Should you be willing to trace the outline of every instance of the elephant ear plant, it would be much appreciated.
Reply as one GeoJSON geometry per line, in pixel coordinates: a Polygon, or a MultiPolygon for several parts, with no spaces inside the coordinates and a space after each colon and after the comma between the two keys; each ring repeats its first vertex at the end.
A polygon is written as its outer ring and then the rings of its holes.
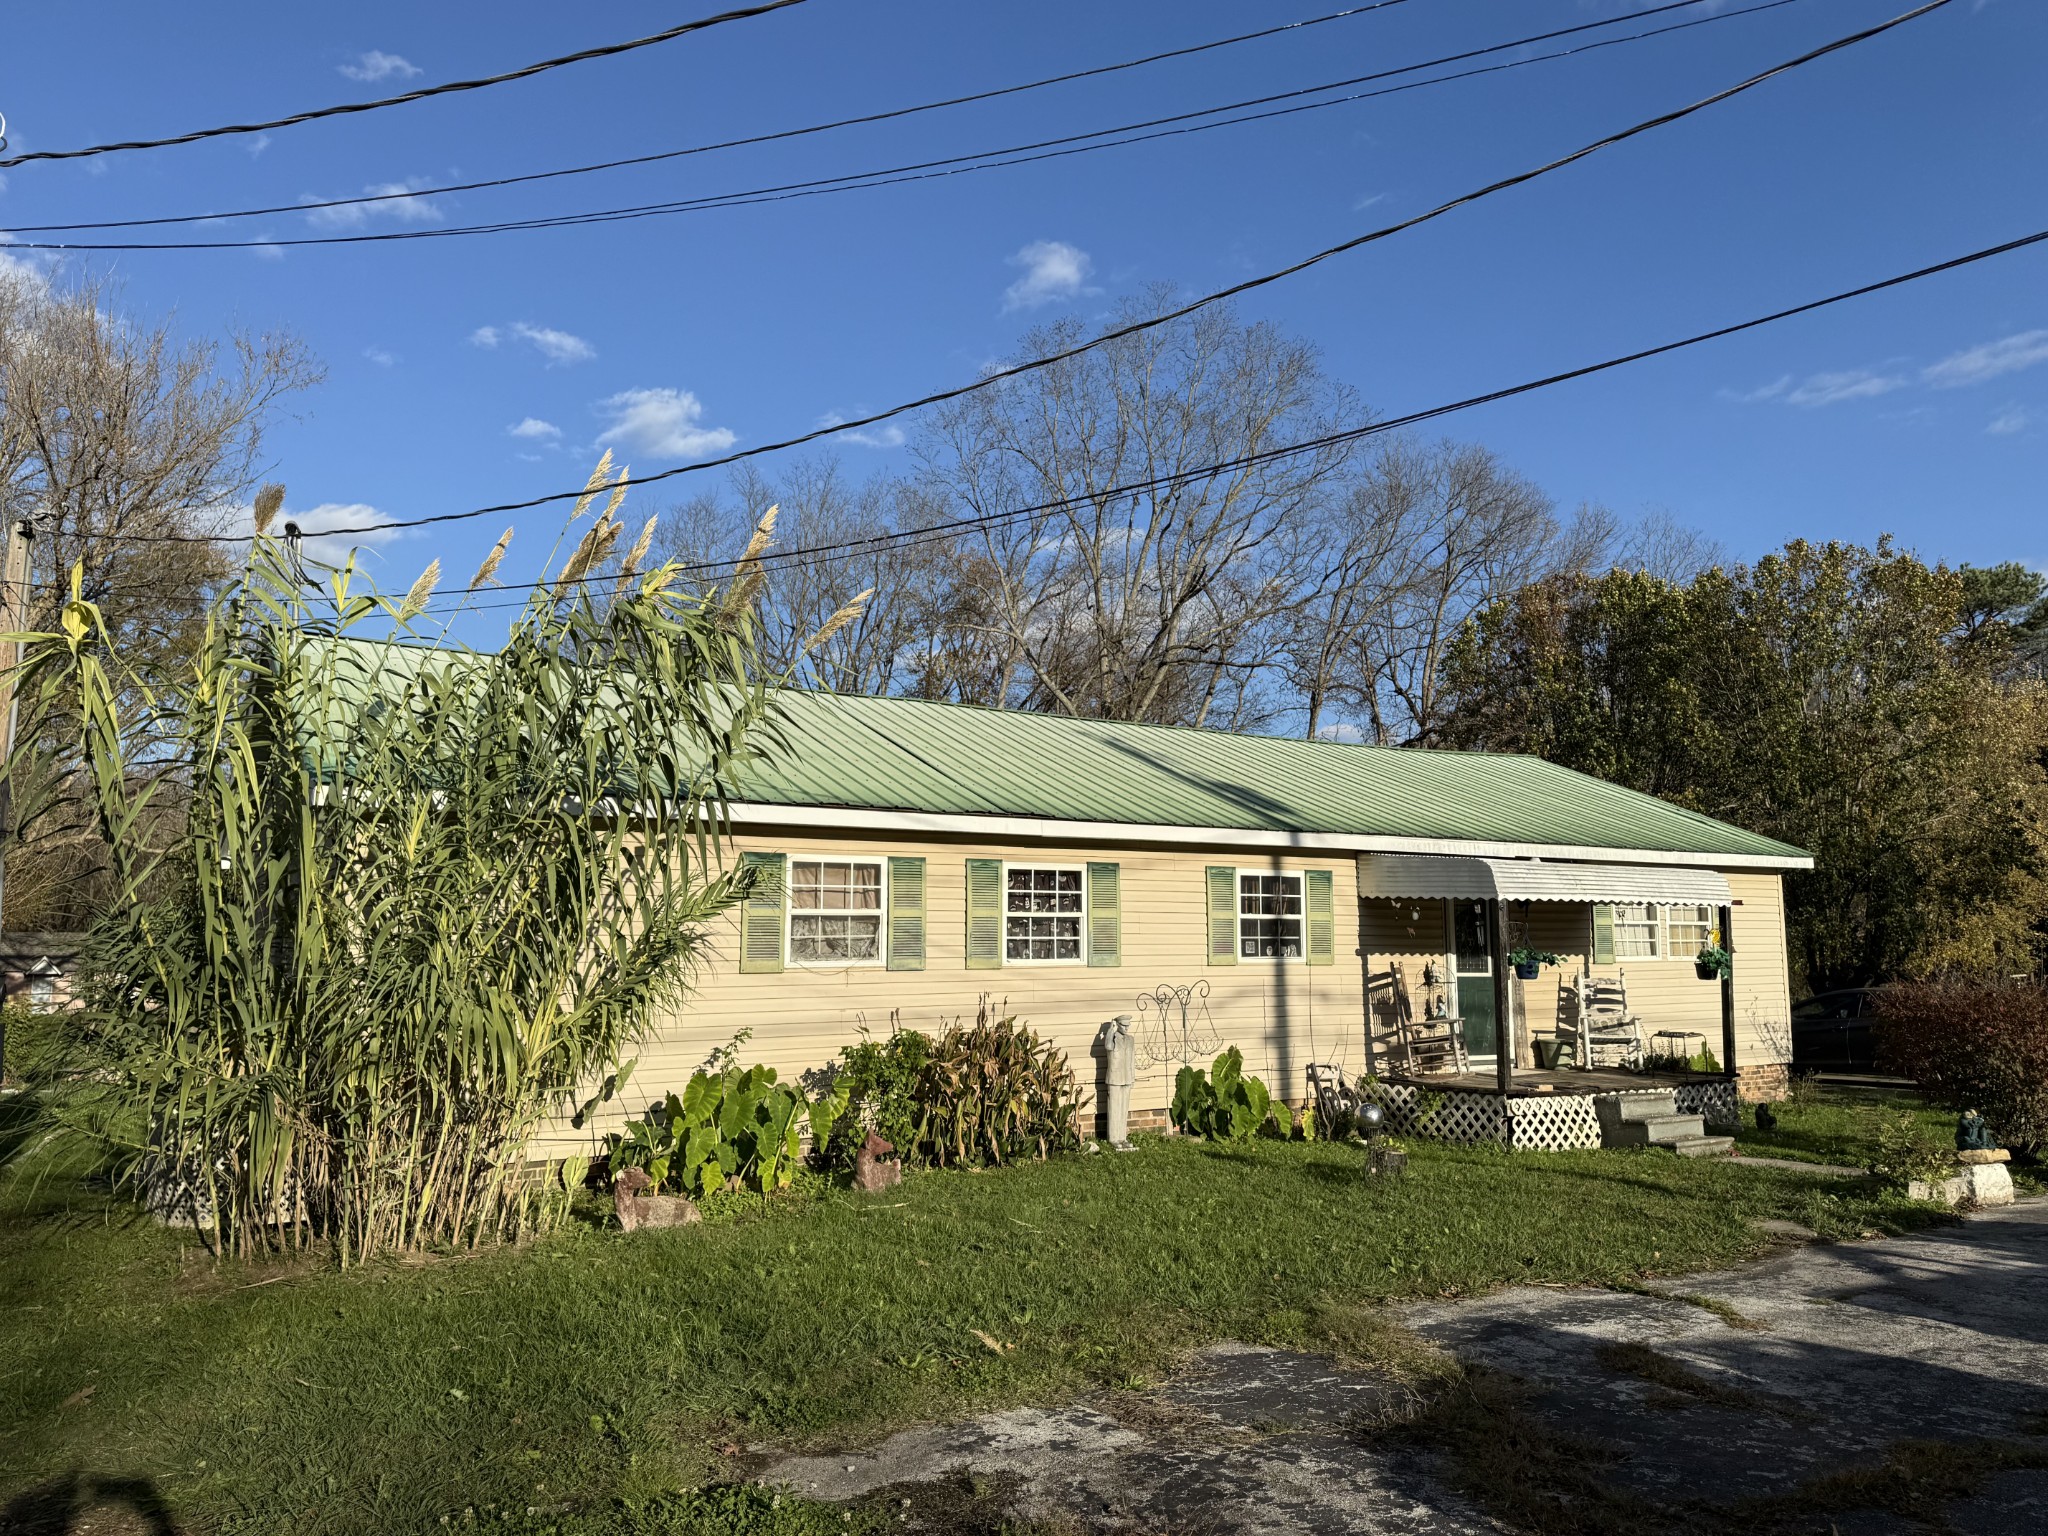
{"type": "MultiPolygon", "coordinates": [[[[765,529],[726,591],[684,592],[675,566],[639,573],[646,535],[601,587],[589,579],[618,541],[624,480],[604,462],[570,520],[588,523],[572,553],[527,600],[495,655],[422,636],[438,562],[397,602],[367,588],[350,562],[315,585],[293,549],[266,534],[283,492],[266,487],[246,570],[214,598],[189,676],[160,696],[121,670],[119,646],[74,576],[58,632],[30,637],[19,682],[69,701],[119,896],[92,941],[91,973],[56,1114],[113,1144],[127,1177],[156,1204],[173,1204],[232,1252],[327,1242],[346,1264],[383,1252],[502,1238],[564,1202],[530,1160],[536,1133],[607,1072],[690,983],[704,925],[744,893],[722,858],[726,784],[773,737],[772,694],[759,676],[751,601],[765,529]],[[153,796],[183,798],[182,833],[165,848],[141,842],[153,796]],[[176,759],[170,773],[132,760],[132,743],[176,759]]],[[[506,547],[502,540],[469,589],[482,588],[506,547]]]]}
{"type": "Polygon", "coordinates": [[[1284,1139],[1293,1133],[1293,1117],[1286,1103],[1274,1098],[1262,1080],[1244,1074],[1242,1052],[1234,1045],[1216,1058],[1207,1076],[1199,1067],[1183,1066],[1177,1076],[1175,1093],[1168,1113],[1173,1124],[1185,1133],[1224,1141],[1245,1140],[1268,1130],[1284,1139]]]}

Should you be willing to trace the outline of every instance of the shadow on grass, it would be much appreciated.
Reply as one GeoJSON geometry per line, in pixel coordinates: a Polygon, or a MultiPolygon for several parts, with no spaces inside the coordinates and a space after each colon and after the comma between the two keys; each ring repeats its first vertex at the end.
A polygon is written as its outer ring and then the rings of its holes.
{"type": "Polygon", "coordinates": [[[151,1536],[178,1536],[179,1530],[154,1482],[145,1478],[107,1477],[74,1472],[23,1492],[0,1509],[0,1531],[12,1536],[65,1536],[74,1531],[107,1528],[107,1516],[128,1513],[135,1518],[115,1528],[140,1530],[151,1536]]]}

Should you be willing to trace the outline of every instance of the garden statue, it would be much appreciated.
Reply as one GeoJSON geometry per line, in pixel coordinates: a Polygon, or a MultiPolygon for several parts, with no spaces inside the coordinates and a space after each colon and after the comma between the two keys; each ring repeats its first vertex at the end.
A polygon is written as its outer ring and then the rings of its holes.
{"type": "Polygon", "coordinates": [[[644,1169],[630,1168],[620,1172],[614,1183],[615,1208],[622,1229],[629,1233],[642,1228],[656,1229],[686,1225],[702,1221],[701,1213],[693,1201],[686,1196],[667,1196],[646,1193],[653,1181],[644,1169]]]}
{"type": "Polygon", "coordinates": [[[855,1156],[851,1187],[862,1193],[879,1193],[900,1183],[902,1176],[901,1164],[896,1155],[896,1148],[871,1129],[855,1156]]]}
{"type": "Polygon", "coordinates": [[[1987,1151],[1997,1148],[1997,1142],[1983,1116],[1977,1110],[1965,1110],[1961,1115],[1955,1135],[1955,1146],[1960,1151],[1987,1151]]]}
{"type": "Polygon", "coordinates": [[[1104,1061],[1105,1136],[1110,1145],[1119,1150],[1129,1150],[1129,1113],[1131,1096],[1136,1076],[1136,1041],[1129,1016],[1117,1016],[1102,1027],[1097,1040],[1098,1049],[1104,1061]]]}

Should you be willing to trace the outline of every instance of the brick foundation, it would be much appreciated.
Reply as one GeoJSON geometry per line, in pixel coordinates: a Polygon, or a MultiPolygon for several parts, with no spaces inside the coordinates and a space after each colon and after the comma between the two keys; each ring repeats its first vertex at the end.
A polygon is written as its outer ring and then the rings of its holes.
{"type": "Polygon", "coordinates": [[[1789,1095],[1789,1066],[1782,1062],[1737,1067],[1736,1084],[1740,1101],[1748,1103],[1784,1101],[1789,1095]]]}

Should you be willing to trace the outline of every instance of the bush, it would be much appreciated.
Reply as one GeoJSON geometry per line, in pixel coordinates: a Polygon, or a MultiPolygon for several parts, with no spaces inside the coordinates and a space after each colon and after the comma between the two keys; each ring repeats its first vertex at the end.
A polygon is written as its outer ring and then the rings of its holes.
{"type": "Polygon", "coordinates": [[[1065,1053],[1045,1042],[1011,1015],[996,1018],[986,997],[972,1026],[954,1024],[935,1042],[918,1073],[913,1092],[919,1114],[916,1153],[937,1165],[985,1163],[998,1165],[1016,1158],[1076,1150],[1080,1143],[1078,1120],[1082,1100],[1065,1053]]]}
{"type": "Polygon", "coordinates": [[[1169,1117],[1181,1131],[1215,1140],[1246,1140],[1270,1127],[1282,1138],[1292,1134],[1292,1117],[1285,1103],[1274,1099],[1262,1080],[1244,1075],[1241,1050],[1233,1046],[1216,1058],[1206,1079],[1203,1070],[1184,1065],[1178,1075],[1169,1117]]]}
{"type": "Polygon", "coordinates": [[[885,1040],[866,1039],[842,1051],[838,1067],[830,1076],[833,1091],[844,1099],[845,1109],[829,1136],[815,1141],[815,1154],[823,1167],[851,1167],[854,1155],[871,1128],[909,1160],[914,1158],[922,1118],[916,1092],[919,1076],[931,1055],[932,1039],[919,1031],[897,1028],[885,1040]]]}
{"type": "Polygon", "coordinates": [[[1878,992],[1878,1060],[1881,1068],[1910,1078],[1933,1100],[1956,1110],[1979,1110],[2003,1145],[2034,1153],[2048,1146],[2048,989],[2032,984],[1941,983],[1891,985],[1878,992]]]}
{"type": "Polygon", "coordinates": [[[631,1166],[646,1170],[656,1190],[702,1196],[737,1180],[763,1193],[788,1186],[801,1156],[801,1141],[806,1110],[815,1136],[828,1140],[842,1103],[835,1095],[807,1105],[800,1089],[779,1082],[774,1068],[760,1066],[695,1073],[680,1096],[670,1093],[661,1109],[644,1121],[628,1121],[624,1136],[612,1135],[609,1168],[614,1177],[631,1166]]]}

